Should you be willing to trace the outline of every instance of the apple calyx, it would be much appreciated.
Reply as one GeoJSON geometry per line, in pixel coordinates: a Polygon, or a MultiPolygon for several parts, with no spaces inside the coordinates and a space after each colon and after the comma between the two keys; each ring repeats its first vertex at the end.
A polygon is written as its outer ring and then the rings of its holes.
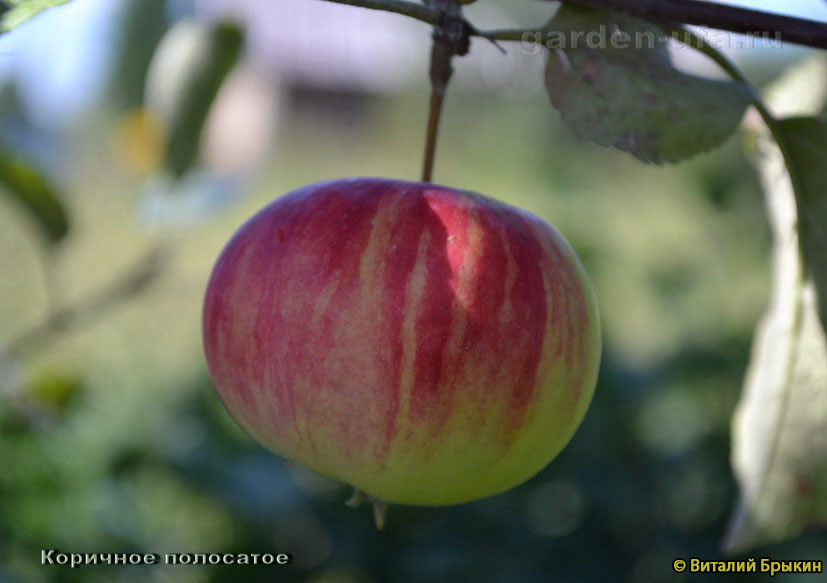
{"type": "Polygon", "coordinates": [[[357,488],[354,488],[352,495],[344,504],[352,508],[357,508],[363,504],[371,504],[373,509],[374,520],[377,530],[383,530],[386,523],[387,514],[389,507],[388,503],[372,496],[357,488]]]}

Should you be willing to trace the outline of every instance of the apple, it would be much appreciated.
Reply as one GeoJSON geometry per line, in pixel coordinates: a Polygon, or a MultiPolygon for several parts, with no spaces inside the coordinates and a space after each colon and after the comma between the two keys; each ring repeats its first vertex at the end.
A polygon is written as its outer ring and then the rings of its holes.
{"type": "Polygon", "coordinates": [[[346,482],[378,501],[411,505],[450,505],[493,495],[526,481],[549,463],[568,442],[581,421],[593,395],[601,351],[601,337],[595,296],[585,270],[571,247],[555,229],[536,216],[479,194],[431,184],[378,178],[347,178],[309,185],[276,199],[241,227],[222,251],[209,280],[203,310],[203,340],[209,372],[222,402],[239,425],[264,446],[323,475],[346,482]]]}

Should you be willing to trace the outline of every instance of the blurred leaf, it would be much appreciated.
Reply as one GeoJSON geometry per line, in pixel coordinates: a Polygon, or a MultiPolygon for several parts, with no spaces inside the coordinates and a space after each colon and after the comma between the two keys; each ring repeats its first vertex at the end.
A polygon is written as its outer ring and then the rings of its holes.
{"type": "Polygon", "coordinates": [[[237,25],[229,23],[221,23],[208,30],[193,30],[194,23],[184,23],[171,30],[159,46],[148,74],[152,75],[156,59],[171,61],[173,66],[179,69],[171,79],[171,72],[161,65],[164,75],[155,75],[158,79],[148,79],[148,107],[158,107],[167,124],[168,137],[165,162],[167,170],[176,178],[180,178],[196,161],[198,156],[202,130],[213,102],[224,80],[237,61],[243,44],[243,33],[237,25]],[[163,102],[156,105],[153,101],[163,102]]]}
{"type": "Polygon", "coordinates": [[[815,54],[810,57],[787,69],[782,76],[765,91],[765,101],[771,104],[774,113],[778,118],[791,117],[812,116],[818,114],[827,103],[827,55],[821,54],[815,54]]]}
{"type": "Polygon", "coordinates": [[[64,412],[79,397],[83,390],[83,383],[80,372],[70,367],[57,367],[53,367],[37,371],[31,375],[26,384],[25,393],[31,402],[41,408],[57,413],[64,412]]]}
{"type": "Polygon", "coordinates": [[[0,10],[0,34],[7,32],[18,26],[46,9],[63,4],[70,0],[5,0],[5,3],[11,6],[6,10],[0,10]]]}
{"type": "Polygon", "coordinates": [[[547,46],[551,49],[546,68],[546,85],[552,103],[559,111],[564,122],[579,136],[602,145],[628,151],[644,162],[676,162],[717,147],[737,130],[740,120],[751,101],[750,89],[742,83],[707,79],[682,73],[673,67],[667,48],[669,37],[658,27],[645,21],[617,13],[576,8],[563,4],[547,27],[547,46]]]}
{"type": "MultiPolygon", "coordinates": [[[[159,43],[168,27],[167,0],[121,0],[123,5],[120,10],[115,25],[118,34],[114,36],[111,47],[113,64],[110,79],[113,106],[119,111],[128,111],[142,107],[148,68],[159,43]]],[[[175,82],[173,78],[166,82],[175,82]]]]}
{"type": "Polygon", "coordinates": [[[734,418],[733,464],[740,487],[740,500],[731,524],[726,543],[728,550],[736,552],[798,536],[809,527],[827,522],[827,338],[824,325],[819,316],[819,281],[823,284],[825,275],[823,231],[825,186],[823,171],[827,162],[823,128],[812,120],[788,120],[778,124],[788,151],[790,168],[786,168],[781,152],[766,132],[756,139],[756,156],[761,170],[774,238],[774,286],[771,307],[757,330],[743,394],[734,418]]]}
{"type": "Polygon", "coordinates": [[[67,214],[53,187],[37,169],[26,161],[7,152],[0,151],[0,190],[9,194],[27,209],[40,226],[45,236],[50,242],[55,243],[62,239],[67,233],[69,229],[69,222],[67,214]]]}

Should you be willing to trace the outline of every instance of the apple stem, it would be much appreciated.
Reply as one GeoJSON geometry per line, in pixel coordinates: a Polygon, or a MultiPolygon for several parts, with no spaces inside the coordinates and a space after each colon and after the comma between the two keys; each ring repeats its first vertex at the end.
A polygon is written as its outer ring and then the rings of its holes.
{"type": "Polygon", "coordinates": [[[431,182],[432,178],[438,132],[445,93],[453,73],[451,62],[453,57],[467,54],[470,44],[471,29],[462,16],[460,3],[456,0],[431,0],[440,17],[434,26],[430,68],[431,93],[422,176],[422,182],[431,182]]]}
{"type": "Polygon", "coordinates": [[[440,89],[435,85],[432,84],[428,125],[427,130],[425,151],[423,164],[422,177],[422,182],[432,182],[433,169],[435,156],[439,122],[440,120],[444,95],[444,89],[440,89]]]}

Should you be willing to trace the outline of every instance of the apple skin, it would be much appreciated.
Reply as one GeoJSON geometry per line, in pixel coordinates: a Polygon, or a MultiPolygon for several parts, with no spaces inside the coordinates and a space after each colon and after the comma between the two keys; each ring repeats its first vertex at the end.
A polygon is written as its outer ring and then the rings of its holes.
{"type": "Polygon", "coordinates": [[[586,273],[572,248],[556,230],[534,215],[478,194],[430,184],[378,178],[348,178],[308,185],[274,200],[239,229],[218,258],[208,285],[203,310],[203,340],[209,372],[222,402],[239,425],[266,447],[321,474],[348,483],[379,500],[400,504],[435,506],[461,503],[495,494],[522,483],[547,465],[570,440],[592,399],[602,350],[596,298],[586,273]]]}

